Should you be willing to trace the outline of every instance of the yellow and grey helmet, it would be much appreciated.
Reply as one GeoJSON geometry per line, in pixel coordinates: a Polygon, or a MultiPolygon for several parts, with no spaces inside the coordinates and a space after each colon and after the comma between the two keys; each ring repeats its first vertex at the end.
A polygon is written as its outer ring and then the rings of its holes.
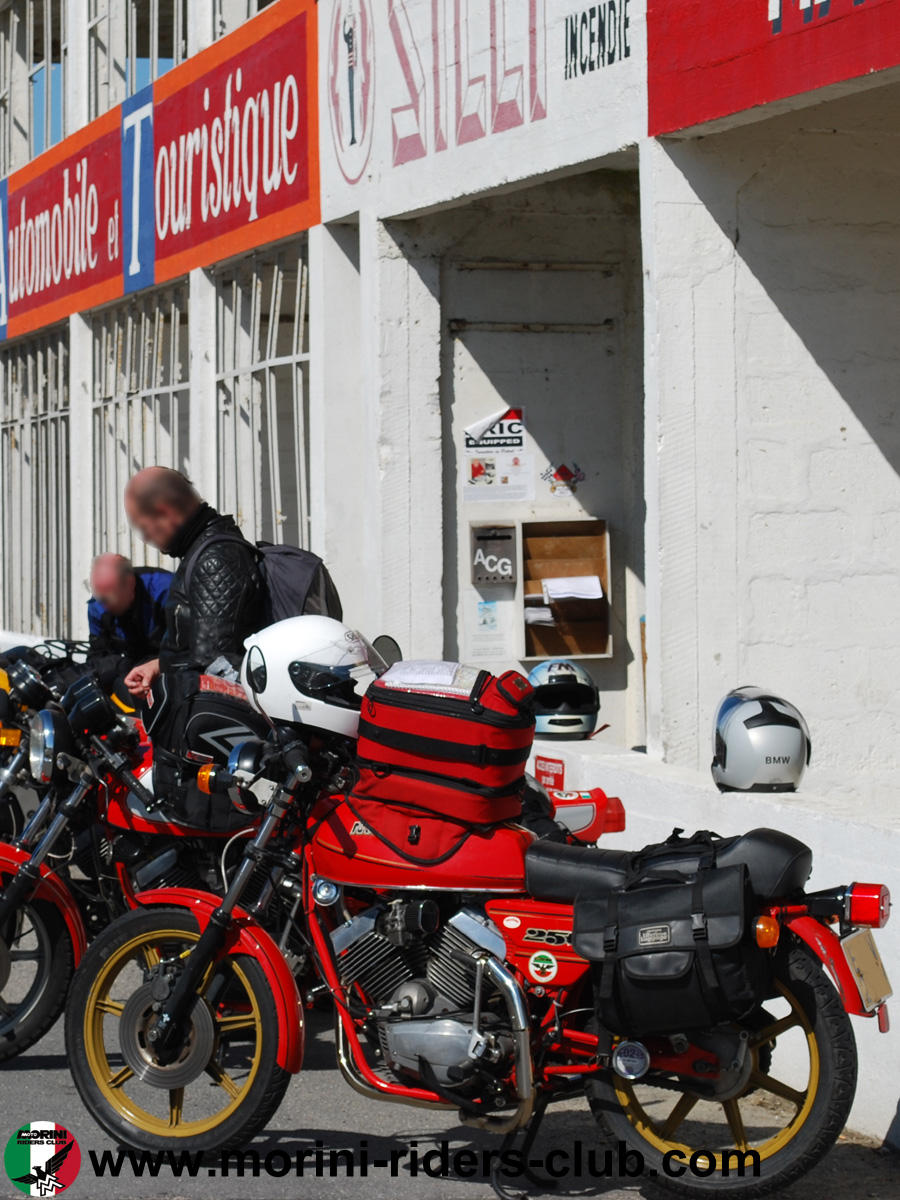
{"type": "Polygon", "coordinates": [[[765,689],[744,685],[725,696],[718,706],[714,720],[712,776],[720,791],[765,792],[791,792],[798,788],[811,756],[811,744],[808,727],[802,715],[794,705],[765,689]]]}

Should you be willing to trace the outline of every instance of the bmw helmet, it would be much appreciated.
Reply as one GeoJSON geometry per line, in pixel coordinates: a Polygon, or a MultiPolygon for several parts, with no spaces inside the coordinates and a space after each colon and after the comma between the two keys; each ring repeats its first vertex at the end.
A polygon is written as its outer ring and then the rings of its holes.
{"type": "Polygon", "coordinates": [[[584,667],[569,660],[547,660],[535,666],[527,677],[535,690],[534,703],[537,735],[565,739],[577,739],[589,737],[594,731],[600,706],[599,690],[592,677],[584,667]]]}
{"type": "Polygon", "coordinates": [[[808,727],[802,715],[795,706],[766,689],[746,686],[731,691],[720,703],[714,719],[712,773],[714,781],[721,791],[764,792],[790,792],[797,790],[811,756],[811,744],[808,727]]]}

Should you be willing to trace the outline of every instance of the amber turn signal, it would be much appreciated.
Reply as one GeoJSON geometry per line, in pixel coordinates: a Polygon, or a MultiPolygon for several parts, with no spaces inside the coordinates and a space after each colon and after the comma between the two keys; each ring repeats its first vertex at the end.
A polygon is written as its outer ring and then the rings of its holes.
{"type": "Polygon", "coordinates": [[[200,768],[197,777],[197,785],[200,791],[208,795],[212,795],[212,785],[216,767],[212,764],[206,764],[200,768]]]}
{"type": "Polygon", "coordinates": [[[0,725],[0,747],[19,747],[22,735],[20,730],[13,728],[5,728],[0,725]]]}
{"type": "Polygon", "coordinates": [[[755,927],[755,935],[758,946],[762,948],[772,948],[777,945],[780,934],[780,923],[772,916],[762,916],[757,919],[755,927]]]}

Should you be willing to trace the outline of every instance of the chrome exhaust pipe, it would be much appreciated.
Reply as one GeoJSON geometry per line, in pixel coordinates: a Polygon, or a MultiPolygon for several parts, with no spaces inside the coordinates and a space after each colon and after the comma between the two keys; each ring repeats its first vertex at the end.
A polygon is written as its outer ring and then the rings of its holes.
{"type": "Polygon", "coordinates": [[[339,1005],[335,1004],[335,1029],[337,1058],[340,1071],[344,1079],[354,1091],[369,1099],[395,1103],[411,1107],[441,1110],[452,1110],[456,1108],[455,1104],[433,1101],[420,1100],[381,1091],[365,1079],[359,1071],[348,1047],[339,1005]]]}
{"type": "Polygon", "coordinates": [[[524,996],[520,986],[508,968],[496,958],[486,956],[483,960],[485,971],[503,994],[509,1012],[513,1033],[518,1105],[510,1116],[478,1115],[463,1111],[459,1113],[460,1122],[469,1127],[482,1129],[501,1134],[508,1134],[523,1128],[531,1118],[535,1101],[532,1057],[530,1043],[530,1024],[524,996]]]}

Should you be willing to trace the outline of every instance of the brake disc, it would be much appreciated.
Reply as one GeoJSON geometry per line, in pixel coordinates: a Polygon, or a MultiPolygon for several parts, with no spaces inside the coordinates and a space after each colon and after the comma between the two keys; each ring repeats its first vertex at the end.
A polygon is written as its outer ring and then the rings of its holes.
{"type": "Polygon", "coordinates": [[[120,1048],[125,1061],[137,1078],[151,1086],[163,1089],[177,1089],[194,1082],[203,1072],[211,1060],[216,1042],[214,1021],[210,1009],[202,999],[196,996],[192,999],[187,1018],[189,1029],[182,1045],[169,1063],[161,1063],[147,1037],[156,1017],[154,1006],[157,1002],[153,994],[153,982],[145,984],[134,992],[125,1005],[119,1024],[120,1048]]]}

